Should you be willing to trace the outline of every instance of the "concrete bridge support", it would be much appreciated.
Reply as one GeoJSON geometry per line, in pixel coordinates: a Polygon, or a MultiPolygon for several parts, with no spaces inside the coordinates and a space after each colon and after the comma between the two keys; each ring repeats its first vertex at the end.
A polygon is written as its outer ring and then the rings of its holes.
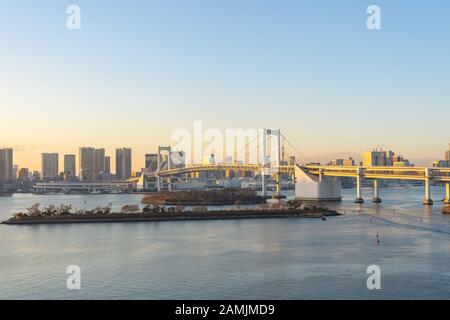
{"type": "Polygon", "coordinates": [[[382,201],[380,197],[379,198],[378,189],[378,180],[376,179],[374,179],[374,195],[373,202],[376,203],[381,203],[382,201]]]}
{"type": "Polygon", "coordinates": [[[280,185],[280,174],[278,173],[275,174],[275,179],[276,187],[274,196],[276,197],[280,196],[280,190],[281,192],[280,185]]]}
{"type": "Polygon", "coordinates": [[[357,192],[357,196],[355,200],[355,203],[364,203],[364,198],[363,200],[361,191],[362,173],[362,169],[363,168],[359,167],[357,169],[357,177],[356,175],[357,183],[357,187],[356,185],[357,192]]]}
{"type": "Polygon", "coordinates": [[[341,187],[339,181],[335,178],[331,177],[327,177],[322,174],[320,177],[315,176],[304,171],[299,165],[295,165],[295,198],[300,200],[315,201],[339,201],[342,199],[341,194],[341,187]]]}
{"type": "Polygon", "coordinates": [[[426,205],[431,205],[433,204],[433,200],[431,199],[431,195],[430,188],[431,178],[430,169],[428,168],[426,168],[425,173],[425,197],[423,201],[423,204],[426,205]]]}
{"type": "Polygon", "coordinates": [[[450,183],[446,183],[446,196],[444,202],[446,204],[450,204],[450,183]]]}

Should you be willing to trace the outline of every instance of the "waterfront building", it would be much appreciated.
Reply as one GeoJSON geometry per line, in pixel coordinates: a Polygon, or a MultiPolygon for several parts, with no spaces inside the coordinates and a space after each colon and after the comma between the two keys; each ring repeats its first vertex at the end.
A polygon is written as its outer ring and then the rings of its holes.
{"type": "Polygon", "coordinates": [[[30,176],[29,169],[27,168],[21,168],[18,172],[18,180],[22,182],[25,182],[30,180],[30,176]]]}
{"type": "Polygon", "coordinates": [[[116,149],[116,179],[119,180],[126,180],[130,178],[131,176],[132,156],[132,152],[131,148],[118,148],[120,149],[116,149]]]}
{"type": "Polygon", "coordinates": [[[332,159],[330,165],[333,166],[343,166],[344,162],[344,159],[334,159],[333,161],[332,159]]]}
{"type": "Polygon", "coordinates": [[[105,170],[105,149],[101,148],[97,149],[92,147],[79,147],[79,169],[80,181],[93,182],[101,180],[103,174],[105,170]]]}
{"type": "Polygon", "coordinates": [[[13,180],[17,180],[18,173],[19,169],[19,166],[17,165],[13,165],[12,174],[12,178],[13,180]]]}
{"type": "Polygon", "coordinates": [[[40,181],[41,179],[41,175],[39,171],[33,171],[32,176],[32,180],[35,181],[40,181]]]}
{"type": "Polygon", "coordinates": [[[450,143],[449,145],[449,150],[445,152],[444,156],[445,158],[445,160],[438,160],[432,161],[432,166],[435,167],[450,167],[450,143]]]}
{"type": "Polygon", "coordinates": [[[450,160],[436,160],[432,162],[432,167],[438,168],[442,168],[443,166],[443,168],[450,167],[450,160]]]}
{"type": "Polygon", "coordinates": [[[1,148],[0,151],[0,182],[8,182],[14,180],[13,175],[13,149],[11,148],[1,148]]]}
{"type": "Polygon", "coordinates": [[[398,167],[409,167],[413,166],[408,159],[404,159],[403,156],[399,155],[394,155],[392,159],[392,165],[398,167]]]}
{"type": "Polygon", "coordinates": [[[57,180],[58,178],[59,166],[59,157],[58,153],[42,153],[41,161],[41,165],[42,179],[45,181],[57,180]]]}
{"type": "Polygon", "coordinates": [[[69,175],[76,176],[76,155],[71,154],[67,154],[65,155],[64,156],[64,172],[69,175]]]}
{"type": "Polygon", "coordinates": [[[386,153],[387,152],[383,151],[371,150],[373,151],[367,151],[362,154],[362,158],[363,166],[369,167],[376,166],[385,166],[387,162],[386,159],[386,153]]]}
{"type": "Polygon", "coordinates": [[[363,152],[362,157],[362,165],[365,166],[369,167],[374,166],[393,166],[395,162],[402,162],[400,161],[395,161],[395,157],[402,157],[400,156],[396,156],[395,153],[389,150],[390,151],[377,150],[373,150],[371,151],[363,152]]]}
{"type": "Polygon", "coordinates": [[[105,171],[105,151],[104,147],[99,149],[95,149],[94,152],[94,181],[98,181],[102,180],[102,176],[105,171]]]}
{"type": "Polygon", "coordinates": [[[347,157],[349,158],[344,159],[343,164],[343,166],[355,166],[355,160],[351,157],[347,157]]]}
{"type": "Polygon", "coordinates": [[[110,175],[111,173],[111,157],[109,156],[105,156],[105,160],[104,171],[105,174],[110,175]]]}
{"type": "Polygon", "coordinates": [[[410,162],[408,161],[410,160],[405,159],[405,160],[393,162],[393,166],[396,167],[410,167],[412,166],[410,162]]]}

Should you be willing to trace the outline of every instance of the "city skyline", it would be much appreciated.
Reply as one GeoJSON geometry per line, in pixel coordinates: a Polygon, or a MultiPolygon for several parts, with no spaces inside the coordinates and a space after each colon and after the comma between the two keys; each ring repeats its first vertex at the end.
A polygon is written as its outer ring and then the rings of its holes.
{"type": "Polygon", "coordinates": [[[382,30],[372,32],[366,28],[367,3],[359,1],[340,3],[300,3],[288,0],[285,5],[247,1],[179,3],[177,11],[163,2],[142,3],[134,7],[110,2],[107,14],[101,4],[78,0],[82,13],[82,29],[75,31],[66,30],[66,7],[48,0],[37,3],[16,3],[0,4],[0,36],[8,40],[8,48],[0,62],[3,72],[0,76],[0,107],[9,120],[1,126],[0,145],[15,149],[15,162],[22,167],[40,168],[40,153],[74,154],[82,144],[103,147],[109,155],[119,146],[130,145],[133,149],[133,172],[144,167],[144,154],[155,152],[158,145],[171,145],[170,133],[177,128],[191,128],[192,121],[201,120],[210,128],[282,128],[302,153],[312,160],[321,161],[349,156],[355,157],[364,151],[383,145],[385,149],[395,149],[419,165],[428,165],[433,160],[440,158],[449,138],[448,126],[450,94],[448,87],[450,44],[445,39],[445,30],[450,29],[450,4],[439,2],[440,6],[412,3],[407,4],[378,1],[382,14],[382,30]],[[421,24],[422,16],[434,17],[421,24]],[[13,38],[8,30],[14,30],[13,38]]]}
{"type": "MultiPolygon", "coordinates": [[[[129,152],[129,160],[131,164],[138,162],[144,164],[137,168],[131,165],[131,174],[125,175],[128,177],[147,168],[149,161],[149,157],[157,156],[157,153],[148,152],[143,155],[142,159],[137,159],[133,148],[122,147],[115,148],[108,153],[105,148],[87,147],[78,147],[78,154],[55,152],[41,152],[39,155],[40,159],[37,168],[24,166],[16,160],[16,151],[11,148],[0,146],[0,151],[5,150],[11,150],[10,153],[14,155],[14,161],[9,160],[11,166],[17,165],[19,169],[25,168],[31,172],[36,171],[44,173],[44,166],[48,166],[52,167],[52,172],[57,172],[57,175],[52,175],[49,177],[55,177],[62,173],[66,173],[71,170],[66,169],[75,167],[75,176],[81,176],[80,169],[83,167],[81,159],[82,150],[89,149],[94,153],[91,156],[92,168],[97,167],[89,180],[98,180],[93,178],[95,173],[104,173],[111,174],[112,172],[117,173],[117,161],[122,161],[117,159],[118,152],[124,151],[129,152]],[[103,159],[99,162],[98,157],[99,150],[103,159]],[[111,154],[114,154],[114,161],[111,161],[111,154]],[[58,170],[61,166],[65,170],[58,170]],[[53,159],[47,160],[49,156],[53,159]],[[99,164],[102,160],[104,164],[99,164]],[[47,161],[51,161],[50,165],[47,161]]],[[[338,165],[351,165],[349,160],[355,165],[361,164],[367,166],[366,160],[367,154],[371,153],[378,154],[389,152],[391,156],[400,157],[399,161],[404,161],[409,164],[416,166],[421,166],[430,167],[437,161],[448,161],[450,156],[450,142],[447,150],[441,151],[441,156],[437,157],[429,163],[422,165],[412,160],[411,163],[405,154],[393,152],[393,149],[384,149],[379,147],[366,150],[360,153],[340,153],[342,156],[326,158],[326,154],[321,161],[312,159],[310,162],[317,162],[330,163],[343,162],[338,165]]],[[[393,163],[381,163],[376,165],[393,165],[393,163]]],[[[291,156],[287,155],[283,160],[288,161],[291,156]]],[[[240,158],[245,159],[245,155],[239,155],[240,158]]]]}

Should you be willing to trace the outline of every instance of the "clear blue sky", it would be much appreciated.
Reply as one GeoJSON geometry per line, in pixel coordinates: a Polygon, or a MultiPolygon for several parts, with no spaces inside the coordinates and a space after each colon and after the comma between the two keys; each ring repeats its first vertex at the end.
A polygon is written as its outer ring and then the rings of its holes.
{"type": "Polygon", "coordinates": [[[2,41],[0,60],[0,105],[2,124],[0,128],[0,146],[14,146],[17,161],[21,166],[38,167],[40,152],[54,151],[75,153],[81,145],[105,146],[111,155],[114,147],[131,146],[135,152],[135,169],[142,166],[143,154],[154,150],[158,144],[170,143],[170,131],[180,127],[191,129],[193,120],[203,120],[205,127],[230,128],[281,128],[304,154],[321,161],[336,156],[357,155],[362,151],[381,145],[403,154],[418,164],[428,164],[431,159],[441,158],[450,141],[450,2],[446,0],[422,1],[275,1],[257,0],[149,1],[1,1],[0,6],[0,37],[2,41]],[[366,9],[372,3],[381,7],[382,31],[369,31],[366,27],[366,9]],[[74,3],[81,7],[81,31],[66,30],[66,7],[74,3]]]}

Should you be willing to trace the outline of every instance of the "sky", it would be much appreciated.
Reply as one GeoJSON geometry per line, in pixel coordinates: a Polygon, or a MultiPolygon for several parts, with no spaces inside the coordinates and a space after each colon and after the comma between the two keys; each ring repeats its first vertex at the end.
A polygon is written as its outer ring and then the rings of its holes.
{"type": "Polygon", "coordinates": [[[14,162],[21,167],[39,169],[41,152],[59,152],[61,160],[64,153],[77,153],[80,146],[104,147],[113,160],[115,147],[133,147],[133,168],[138,171],[144,164],[144,154],[156,151],[158,145],[171,144],[171,132],[179,128],[193,129],[193,121],[202,121],[205,128],[279,128],[308,159],[324,162],[333,158],[351,156],[358,158],[361,152],[382,146],[405,156],[418,165],[429,165],[431,160],[441,159],[450,141],[450,2],[446,0],[418,1],[343,0],[339,1],[237,0],[84,1],[34,0],[11,1],[1,0],[0,5],[0,147],[14,147],[14,162]],[[367,6],[377,4],[381,10],[381,30],[370,31],[366,26],[367,6]],[[66,9],[73,3],[81,8],[81,30],[68,30],[66,9]]]}

